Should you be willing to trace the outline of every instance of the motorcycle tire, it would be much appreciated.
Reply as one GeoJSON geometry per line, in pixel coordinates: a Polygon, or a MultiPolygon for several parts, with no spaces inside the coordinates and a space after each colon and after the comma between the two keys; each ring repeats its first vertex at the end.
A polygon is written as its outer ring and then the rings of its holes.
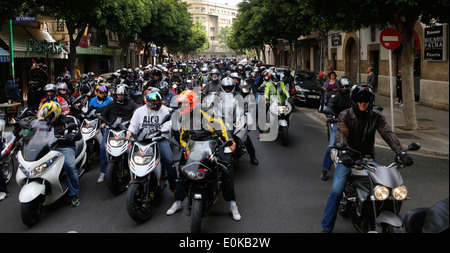
{"type": "Polygon", "coordinates": [[[105,176],[105,182],[108,188],[113,194],[118,195],[122,193],[127,189],[127,185],[130,181],[131,177],[130,176],[129,169],[127,168],[123,168],[123,171],[120,170],[119,165],[120,162],[122,162],[124,167],[128,165],[126,163],[127,159],[122,160],[124,161],[119,161],[119,163],[116,162],[109,162],[106,169],[105,176]]]}
{"type": "Polygon", "coordinates": [[[144,184],[140,183],[138,184],[131,184],[127,192],[127,211],[129,215],[133,220],[137,222],[142,223],[146,221],[151,218],[152,214],[152,209],[153,201],[151,200],[146,203],[144,202],[147,198],[145,189],[144,184]]]}
{"type": "Polygon", "coordinates": [[[288,127],[281,127],[281,142],[283,146],[286,146],[287,145],[289,140],[288,135],[288,127]]]}
{"type": "Polygon", "coordinates": [[[192,201],[191,216],[191,233],[200,233],[201,229],[201,225],[203,209],[202,200],[200,199],[195,199],[192,201]]]}
{"type": "Polygon", "coordinates": [[[26,226],[31,227],[38,223],[39,220],[41,216],[43,209],[43,204],[45,199],[46,198],[42,195],[27,203],[22,203],[21,206],[21,217],[22,221],[26,226]]]}
{"type": "MultiPolygon", "coordinates": [[[[14,174],[14,170],[15,166],[14,163],[14,159],[12,156],[8,159],[10,159],[6,167],[5,165],[6,161],[2,161],[2,170],[3,176],[5,180],[5,184],[9,184],[14,174]]],[[[7,159],[9,158],[4,158],[7,159]]]]}

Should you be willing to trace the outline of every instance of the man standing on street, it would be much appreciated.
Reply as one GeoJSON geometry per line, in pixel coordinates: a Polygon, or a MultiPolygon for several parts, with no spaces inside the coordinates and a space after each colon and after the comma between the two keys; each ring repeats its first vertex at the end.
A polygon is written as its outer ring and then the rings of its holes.
{"type": "Polygon", "coordinates": [[[373,89],[375,89],[375,75],[373,71],[374,71],[373,67],[369,67],[368,70],[367,85],[371,87],[373,89]]]}

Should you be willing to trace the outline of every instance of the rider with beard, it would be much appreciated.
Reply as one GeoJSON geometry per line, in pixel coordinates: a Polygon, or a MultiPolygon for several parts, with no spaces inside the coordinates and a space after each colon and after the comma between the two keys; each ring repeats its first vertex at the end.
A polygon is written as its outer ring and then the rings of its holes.
{"type": "MultiPolygon", "coordinates": [[[[408,166],[412,165],[414,161],[404,150],[397,136],[390,129],[383,115],[380,111],[373,109],[375,96],[371,87],[366,85],[359,85],[352,88],[350,93],[352,106],[339,114],[338,124],[338,129],[336,134],[335,143],[346,145],[362,153],[363,156],[375,157],[375,133],[378,132],[383,139],[395,153],[397,161],[408,166]]],[[[343,150],[340,154],[340,159],[342,163],[338,163],[336,167],[333,179],[333,185],[328,198],[323,218],[321,222],[322,231],[330,233],[334,227],[338,209],[342,194],[354,163],[359,157],[359,155],[343,150]]]]}
{"type": "MultiPolygon", "coordinates": [[[[130,120],[135,110],[139,108],[139,107],[132,99],[128,99],[128,87],[124,84],[119,84],[116,89],[113,101],[107,104],[104,108],[101,113],[103,119],[108,123],[113,123],[118,117],[122,118],[122,122],[130,120]]],[[[109,130],[105,128],[102,143],[100,146],[100,156],[106,156],[106,142],[109,130]]],[[[106,172],[107,163],[101,163],[100,170],[100,175],[96,183],[100,183],[104,181],[105,172],[106,172]]],[[[104,129],[106,123],[103,123],[99,126],[104,129]]]]}
{"type": "MultiPolygon", "coordinates": [[[[179,104],[179,111],[181,115],[181,129],[180,142],[183,147],[186,147],[189,140],[209,140],[214,139],[220,144],[229,140],[233,140],[232,136],[227,129],[222,119],[217,117],[213,117],[202,109],[196,92],[191,90],[186,90],[177,97],[177,101],[179,104]],[[216,129],[219,125],[221,129],[216,129]],[[218,139],[220,135],[222,141],[218,139]]],[[[231,175],[231,154],[226,154],[222,148],[219,152],[219,166],[222,166],[226,173],[222,173],[222,195],[225,200],[230,202],[230,210],[234,220],[240,220],[241,218],[236,203],[236,197],[234,189],[234,184],[231,175]]],[[[182,201],[186,196],[184,191],[180,188],[176,190],[175,198],[176,200],[166,214],[171,215],[182,209],[182,201]]],[[[234,142],[229,148],[234,152],[236,145],[234,142]]],[[[176,187],[182,187],[179,183],[176,187]]]]}
{"type": "Polygon", "coordinates": [[[206,95],[210,94],[212,92],[218,92],[221,88],[221,86],[219,82],[220,80],[220,71],[217,69],[213,69],[210,71],[211,81],[208,82],[203,89],[203,94],[206,95]]]}
{"type": "MultiPolygon", "coordinates": [[[[237,88],[240,84],[240,80],[239,78],[235,78],[233,79],[229,77],[225,77],[221,82],[221,90],[216,94],[223,99],[223,95],[222,93],[232,94],[234,96],[241,96],[243,99],[242,92],[237,88]]],[[[257,165],[260,163],[256,157],[256,151],[251,139],[249,135],[247,135],[246,148],[250,156],[250,160],[252,164],[257,165]]]]}
{"type": "MultiPolygon", "coordinates": [[[[338,81],[338,93],[332,96],[329,102],[327,107],[324,111],[325,114],[331,114],[337,119],[340,113],[344,110],[351,107],[350,90],[352,86],[351,81],[348,77],[342,76],[338,81]]],[[[322,166],[322,170],[321,179],[325,182],[328,178],[327,173],[329,172],[332,164],[331,155],[330,157],[331,146],[334,146],[335,141],[335,137],[337,130],[337,124],[334,124],[333,128],[331,129],[329,143],[326,150],[322,166]]]]}

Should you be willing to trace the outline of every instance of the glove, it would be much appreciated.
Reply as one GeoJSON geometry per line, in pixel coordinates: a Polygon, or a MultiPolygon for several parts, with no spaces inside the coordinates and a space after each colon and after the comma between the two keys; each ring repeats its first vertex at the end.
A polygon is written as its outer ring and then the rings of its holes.
{"type": "Polygon", "coordinates": [[[400,151],[402,152],[397,153],[396,158],[396,162],[403,164],[406,166],[411,166],[414,162],[414,160],[404,151],[400,151]]]}
{"type": "Polygon", "coordinates": [[[351,157],[346,151],[342,151],[340,155],[340,157],[341,161],[344,166],[349,167],[353,165],[354,163],[353,159],[351,157]]]}

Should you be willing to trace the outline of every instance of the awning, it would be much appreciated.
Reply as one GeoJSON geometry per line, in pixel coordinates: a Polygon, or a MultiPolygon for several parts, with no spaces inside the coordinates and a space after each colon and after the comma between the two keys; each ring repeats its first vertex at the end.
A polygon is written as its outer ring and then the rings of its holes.
{"type": "MultiPolygon", "coordinates": [[[[56,42],[56,41],[47,31],[39,29],[23,26],[13,25],[13,42],[14,58],[42,58],[47,56],[47,54],[49,58],[53,58],[68,59],[68,53],[64,48],[59,54],[45,53],[41,53],[33,52],[27,53],[27,44],[30,39],[37,41],[56,42]]],[[[8,25],[5,24],[0,31],[0,38],[6,42],[9,42],[9,30],[8,25]]]]}
{"type": "Polygon", "coordinates": [[[8,52],[2,48],[0,46],[0,62],[9,62],[9,56],[10,56],[8,52]]]}

